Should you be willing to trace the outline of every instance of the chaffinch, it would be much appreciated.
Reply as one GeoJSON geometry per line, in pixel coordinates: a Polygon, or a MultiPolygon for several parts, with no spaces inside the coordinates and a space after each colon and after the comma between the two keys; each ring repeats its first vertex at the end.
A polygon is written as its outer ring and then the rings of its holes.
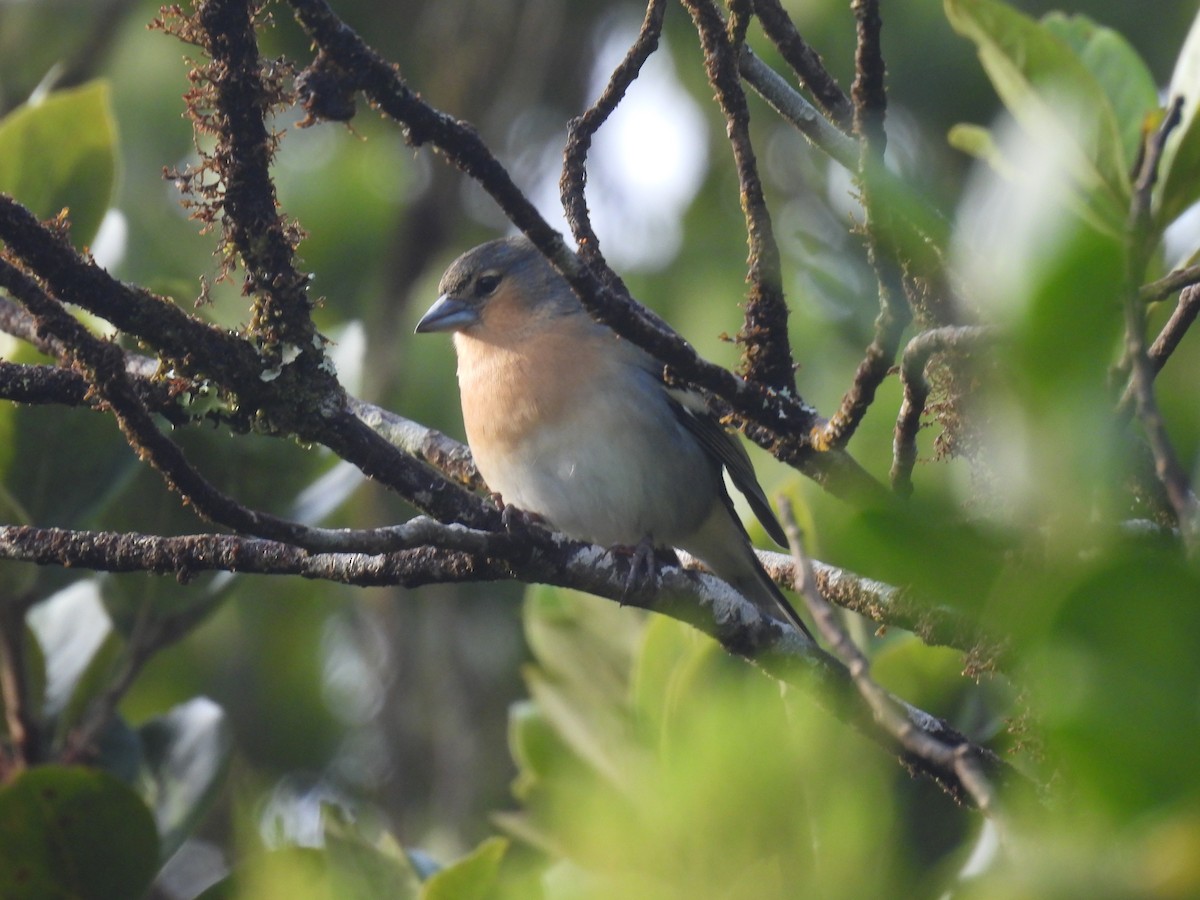
{"type": "Polygon", "coordinates": [[[591,318],[565,280],[526,238],[518,237],[487,242],[458,257],[441,277],[439,297],[416,325],[417,333],[453,331],[465,432],[481,475],[506,504],[537,515],[566,534],[603,545],[676,547],[693,555],[770,617],[787,619],[811,639],[807,628],[758,561],[724,485],[724,468],[773,539],[786,545],[784,532],[771,510],[743,446],[711,416],[698,393],[664,384],[661,362],[591,318]]]}

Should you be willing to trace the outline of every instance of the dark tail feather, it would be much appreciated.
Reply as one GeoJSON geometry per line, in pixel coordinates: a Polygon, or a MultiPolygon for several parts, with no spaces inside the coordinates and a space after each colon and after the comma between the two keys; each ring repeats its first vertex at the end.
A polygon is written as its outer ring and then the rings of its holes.
{"type": "Polygon", "coordinates": [[[759,562],[752,548],[747,546],[746,550],[752,566],[753,578],[744,575],[729,582],[764,613],[791,623],[795,627],[816,644],[815,638],[795,609],[759,562]]]}

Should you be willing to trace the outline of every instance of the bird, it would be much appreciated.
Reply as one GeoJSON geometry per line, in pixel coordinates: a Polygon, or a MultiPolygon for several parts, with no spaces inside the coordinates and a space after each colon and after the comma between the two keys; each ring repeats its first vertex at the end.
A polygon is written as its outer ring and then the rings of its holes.
{"type": "Polygon", "coordinates": [[[608,547],[680,549],[697,558],[771,619],[789,622],[812,642],[811,632],[760,563],[726,489],[724,470],[769,534],[781,546],[788,541],[758,482],[745,447],[714,418],[698,391],[665,383],[662,363],[590,316],[566,280],[524,235],[488,241],[460,255],[439,280],[438,297],[416,324],[416,333],[452,332],[464,427],[479,473],[505,506],[535,516],[569,536],[608,547]]]}

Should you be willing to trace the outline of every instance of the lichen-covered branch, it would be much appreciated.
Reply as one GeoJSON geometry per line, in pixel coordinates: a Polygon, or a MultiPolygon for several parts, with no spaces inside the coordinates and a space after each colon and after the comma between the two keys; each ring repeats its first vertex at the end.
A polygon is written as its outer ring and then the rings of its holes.
{"type": "Polygon", "coordinates": [[[959,732],[929,724],[927,715],[883,690],[870,676],[868,659],[852,642],[833,614],[833,609],[818,590],[811,563],[806,554],[789,504],[786,499],[780,511],[797,573],[795,580],[818,629],[842,663],[857,692],[870,711],[873,725],[891,738],[902,751],[902,757],[909,766],[932,777],[960,802],[971,802],[995,821],[1000,817],[991,773],[1007,775],[1007,767],[992,751],[974,744],[959,732]]]}
{"type": "MultiPolygon", "coordinates": [[[[893,738],[872,725],[870,710],[856,702],[845,688],[852,683],[848,671],[826,653],[792,633],[791,627],[767,618],[729,586],[712,575],[662,564],[654,576],[658,584],[629,595],[626,570],[630,562],[600,548],[531,526],[527,533],[484,532],[418,518],[401,527],[408,547],[384,553],[312,553],[290,544],[241,536],[203,534],[174,537],[7,526],[0,526],[0,558],[115,572],[146,571],[186,579],[202,572],[217,571],[299,576],[361,586],[398,585],[413,587],[433,583],[515,580],[569,587],[686,621],[779,679],[804,686],[818,685],[818,693],[837,711],[886,746],[893,738]]],[[[968,741],[944,721],[907,705],[903,707],[914,726],[931,739],[954,740],[974,758],[995,761],[989,750],[968,741]]],[[[953,796],[962,797],[966,789],[951,776],[907,761],[914,771],[932,777],[953,796]]],[[[1002,762],[994,761],[1001,771],[1015,776],[1002,762]]]]}
{"type": "Polygon", "coordinates": [[[772,40],[803,85],[809,89],[829,120],[844,132],[849,133],[852,126],[853,109],[848,97],[825,67],[819,55],[802,37],[778,0],[753,0],[754,11],[768,37],[772,40]]]}
{"type": "Polygon", "coordinates": [[[888,213],[877,200],[873,183],[874,173],[884,171],[886,95],[885,71],[880,40],[882,24],[877,0],[855,0],[852,4],[857,26],[856,75],[852,88],[855,133],[860,142],[859,187],[866,218],[863,224],[868,262],[876,273],[880,311],[876,319],[874,335],[836,412],[812,438],[819,448],[844,447],[856,430],[873,401],[878,388],[891,369],[901,337],[911,318],[899,262],[890,256],[881,240],[880,229],[888,213]]]}
{"type": "Polygon", "coordinates": [[[1189,478],[1179,461],[1166,429],[1154,392],[1153,382],[1155,371],[1147,353],[1145,330],[1145,304],[1140,297],[1139,286],[1152,248],[1150,239],[1151,195],[1158,173],[1158,167],[1167,138],[1181,120],[1182,98],[1175,98],[1166,117],[1157,130],[1148,138],[1140,169],[1135,180],[1129,220],[1128,278],[1124,307],[1126,355],[1130,365],[1130,383],[1138,419],[1146,435],[1155,463],[1155,471],[1166,492],[1186,543],[1194,549],[1200,527],[1200,507],[1189,478]]]}
{"type": "Polygon", "coordinates": [[[726,122],[726,130],[739,182],[739,193],[749,246],[748,271],[750,290],[746,300],[744,323],[737,340],[743,347],[742,369],[747,379],[780,391],[795,393],[794,361],[787,332],[788,310],[783,294],[780,256],[750,134],[750,116],[740,77],[739,63],[750,12],[749,0],[730,3],[731,17],[727,24],[712,0],[683,0],[700,35],[706,72],[726,122]]]}
{"type": "Polygon", "coordinates": [[[923,332],[912,339],[905,348],[900,364],[900,377],[903,390],[903,397],[893,433],[893,462],[890,475],[893,490],[903,498],[912,494],[912,473],[917,457],[916,439],[931,387],[925,376],[925,369],[933,355],[942,352],[974,347],[982,340],[997,337],[997,329],[986,326],[946,326],[923,332]]]}

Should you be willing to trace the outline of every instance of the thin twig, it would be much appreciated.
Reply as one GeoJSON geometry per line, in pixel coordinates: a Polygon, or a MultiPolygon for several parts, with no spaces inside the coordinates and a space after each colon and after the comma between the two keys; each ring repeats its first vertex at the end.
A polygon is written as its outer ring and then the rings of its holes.
{"type": "Polygon", "coordinates": [[[802,539],[789,502],[783,497],[780,502],[781,520],[788,535],[790,548],[796,570],[796,583],[820,632],[847,669],[860,695],[870,708],[877,722],[908,753],[930,765],[953,775],[978,808],[1000,827],[1002,819],[995,790],[982,768],[979,752],[967,741],[948,742],[930,735],[911,714],[908,708],[878,685],[870,676],[868,659],[854,644],[836,619],[833,609],[817,589],[811,563],[803,549],[802,539]]]}
{"type": "Polygon", "coordinates": [[[900,378],[903,388],[903,397],[893,433],[893,462],[890,473],[893,490],[903,498],[912,494],[912,473],[917,457],[916,439],[930,388],[924,373],[930,358],[937,353],[974,347],[982,340],[994,338],[998,333],[996,329],[986,326],[946,326],[923,332],[910,340],[902,355],[900,369],[900,378]]]}
{"type": "Polygon", "coordinates": [[[854,57],[854,83],[851,90],[854,106],[854,131],[859,143],[858,181],[865,217],[862,230],[866,240],[866,258],[874,270],[880,296],[880,312],[875,320],[875,333],[837,410],[812,438],[818,449],[839,448],[850,440],[875,398],[875,392],[887,376],[900,344],[900,338],[912,317],[898,264],[884,252],[880,235],[881,224],[888,215],[875,201],[873,174],[884,171],[883,153],[887,146],[887,133],[882,125],[887,112],[887,92],[883,82],[885,71],[880,36],[882,25],[878,0],[853,0],[851,6],[857,26],[858,45],[854,57]]]}
{"type": "Polygon", "coordinates": [[[791,19],[778,0],[753,0],[754,11],[768,36],[776,46],[803,85],[807,86],[830,120],[842,131],[848,134],[852,126],[853,110],[850,101],[833,76],[825,67],[818,53],[801,37],[791,19]]]}
{"type": "Polygon", "coordinates": [[[879,0],[852,0],[851,7],[855,15],[856,29],[855,77],[851,92],[854,114],[853,118],[854,132],[863,145],[864,159],[882,160],[886,146],[884,123],[887,106],[885,79],[886,69],[883,58],[881,41],[882,21],[879,11],[879,0]]]}
{"type": "Polygon", "coordinates": [[[1130,386],[1134,396],[1136,413],[1146,435],[1155,463],[1155,472],[1163,486],[1187,545],[1193,548],[1196,540],[1200,508],[1187,475],[1179,461],[1166,429],[1154,392],[1154,370],[1147,354],[1145,331],[1145,303],[1141,300],[1138,288],[1151,252],[1151,213],[1152,193],[1166,140],[1181,119],[1182,98],[1175,98],[1164,121],[1149,139],[1134,186],[1128,229],[1129,239],[1128,280],[1125,303],[1125,345],[1130,367],[1130,386]]]}
{"type": "Polygon", "coordinates": [[[1153,372],[1159,373],[1200,313],[1200,285],[1194,284],[1182,290],[1175,309],[1148,349],[1147,353],[1153,372]]]}
{"type": "Polygon", "coordinates": [[[731,16],[728,26],[712,0],[683,0],[697,29],[704,54],[705,69],[726,122],[726,131],[740,185],[740,197],[749,244],[748,277],[751,285],[745,306],[744,324],[737,341],[744,347],[742,368],[747,379],[780,390],[795,393],[794,366],[787,329],[788,311],[783,292],[780,257],[751,139],[749,111],[739,72],[739,61],[749,14],[749,0],[731,3],[731,16]]]}
{"type": "Polygon", "coordinates": [[[887,103],[884,66],[880,37],[882,25],[877,0],[853,0],[851,5],[855,14],[857,41],[855,61],[856,75],[851,91],[854,108],[854,130],[860,144],[858,180],[865,217],[863,227],[868,261],[876,275],[880,310],[875,322],[874,335],[837,410],[827,423],[813,435],[814,444],[821,449],[845,446],[856,430],[873,401],[878,388],[892,367],[901,337],[912,316],[899,264],[885,252],[879,230],[891,215],[876,204],[872,175],[885,170],[883,163],[886,146],[885,116],[887,103]]]}
{"type": "MultiPolygon", "coordinates": [[[[626,92],[639,75],[644,64],[657,49],[661,35],[666,6],[665,0],[650,0],[638,36],[612,74],[600,97],[582,114],[569,122],[562,173],[560,179],[560,196],[567,220],[577,243],[581,257],[595,268],[604,262],[599,250],[599,239],[592,227],[585,195],[587,156],[594,136],[622,100],[626,92]]],[[[616,277],[604,263],[598,270],[604,278],[616,277]]]]}
{"type": "Polygon", "coordinates": [[[1180,269],[1174,270],[1158,280],[1141,286],[1138,292],[1140,301],[1147,303],[1159,301],[1184,288],[1200,283],[1200,265],[1193,265],[1180,269]]]}
{"type": "Polygon", "coordinates": [[[791,124],[814,145],[851,172],[857,170],[859,155],[858,146],[854,139],[836,128],[780,75],[747,47],[743,47],[739,62],[740,73],[747,82],[778,114],[791,124]]]}
{"type": "MultiPolygon", "coordinates": [[[[853,612],[884,628],[900,628],[911,632],[928,645],[950,647],[962,651],[965,656],[964,675],[975,678],[1006,669],[1012,662],[1012,645],[990,633],[975,620],[952,607],[941,604],[907,587],[902,588],[862,576],[843,568],[812,560],[816,586],[823,597],[840,608],[853,612]]],[[[756,550],[756,554],[766,570],[778,584],[798,591],[795,579],[797,573],[790,556],[785,553],[756,550]]]]}
{"type": "MultiPolygon", "coordinates": [[[[1200,284],[1189,286],[1180,291],[1180,295],[1175,308],[1171,315],[1147,350],[1147,355],[1150,365],[1151,375],[1156,377],[1178,346],[1200,313],[1200,284]]],[[[1127,385],[1117,407],[1119,420],[1122,424],[1126,423],[1134,407],[1134,388],[1131,380],[1127,385]]]]}

